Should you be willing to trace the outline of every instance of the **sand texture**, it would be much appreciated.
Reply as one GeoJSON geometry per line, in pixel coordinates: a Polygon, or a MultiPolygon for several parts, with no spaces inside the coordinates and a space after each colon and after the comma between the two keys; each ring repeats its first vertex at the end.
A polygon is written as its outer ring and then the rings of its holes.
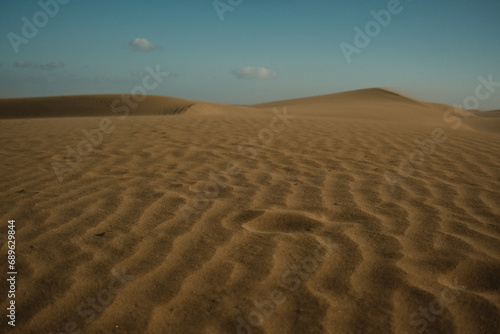
{"type": "MultiPolygon", "coordinates": [[[[418,101],[379,88],[241,107],[150,96],[126,115],[112,112],[111,104],[121,96],[106,95],[24,99],[0,99],[1,229],[0,251],[5,263],[7,219],[16,219],[17,261],[16,328],[0,323],[1,333],[359,333],[500,333],[500,157],[499,112],[474,112],[460,118],[461,111],[446,112],[448,106],[418,101]]],[[[6,318],[6,284],[0,284],[2,317],[6,318]]],[[[5,283],[7,263],[2,264],[0,279],[5,283]]]]}

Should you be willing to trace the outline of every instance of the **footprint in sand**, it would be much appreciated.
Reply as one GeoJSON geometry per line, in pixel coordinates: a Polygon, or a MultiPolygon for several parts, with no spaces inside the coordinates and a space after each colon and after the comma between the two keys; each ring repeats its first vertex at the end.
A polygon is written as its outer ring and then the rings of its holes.
{"type": "Polygon", "coordinates": [[[319,221],[308,217],[300,213],[281,211],[263,211],[260,215],[243,224],[244,228],[251,231],[262,232],[282,232],[286,233],[301,232],[306,232],[316,230],[324,225],[319,221]]]}

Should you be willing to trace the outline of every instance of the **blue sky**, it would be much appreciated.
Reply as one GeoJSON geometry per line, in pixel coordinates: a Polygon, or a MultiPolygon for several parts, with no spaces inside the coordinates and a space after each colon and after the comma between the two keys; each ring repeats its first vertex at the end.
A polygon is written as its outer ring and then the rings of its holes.
{"type": "MultiPolygon", "coordinates": [[[[387,87],[420,99],[451,104],[462,103],[467,96],[474,95],[480,76],[500,82],[500,0],[456,0],[452,1],[402,0],[385,27],[378,23],[380,31],[373,30],[369,45],[352,54],[348,62],[340,46],[343,42],[355,47],[355,26],[365,33],[366,24],[375,20],[370,11],[388,10],[390,1],[311,0],[220,0],[229,10],[217,13],[213,0],[130,1],[60,0],[59,12],[45,21],[38,1],[1,1],[0,9],[0,97],[8,97],[108,93],[128,93],[142,81],[146,67],[159,65],[162,71],[169,73],[161,85],[149,94],[172,96],[221,103],[247,104],[372,87],[387,87]],[[40,26],[34,36],[23,36],[23,17],[33,24],[37,18],[40,26]],[[14,35],[24,38],[25,44],[13,39],[14,35]]],[[[479,109],[500,109],[500,86],[489,99],[480,102],[479,109]]],[[[57,0],[41,0],[53,4],[57,0]]]]}

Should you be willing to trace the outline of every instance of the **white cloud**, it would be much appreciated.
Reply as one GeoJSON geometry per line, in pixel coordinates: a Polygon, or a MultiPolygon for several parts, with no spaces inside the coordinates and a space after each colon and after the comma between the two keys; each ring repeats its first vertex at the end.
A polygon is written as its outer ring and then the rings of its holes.
{"type": "Polygon", "coordinates": [[[158,48],[159,47],[152,43],[148,40],[144,38],[135,38],[134,40],[129,43],[129,47],[133,50],[138,51],[152,51],[158,49],[158,48]]]}
{"type": "Polygon", "coordinates": [[[53,61],[51,62],[45,62],[40,65],[40,67],[41,69],[50,70],[52,69],[64,67],[64,65],[62,62],[58,61],[53,61]]]}
{"type": "Polygon", "coordinates": [[[277,73],[274,71],[270,69],[261,67],[256,67],[246,66],[248,67],[244,67],[236,69],[232,72],[237,78],[242,79],[272,79],[277,77],[277,73]]]}

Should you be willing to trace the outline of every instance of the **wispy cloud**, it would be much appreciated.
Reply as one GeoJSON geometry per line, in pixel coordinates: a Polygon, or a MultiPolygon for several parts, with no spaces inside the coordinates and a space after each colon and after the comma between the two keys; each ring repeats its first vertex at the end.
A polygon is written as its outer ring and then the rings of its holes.
{"type": "MultiPolygon", "coordinates": [[[[135,78],[137,79],[141,79],[145,77],[145,76],[149,74],[149,72],[142,70],[135,70],[131,72],[130,71],[130,75],[135,78]]],[[[162,73],[158,73],[157,75],[162,78],[168,78],[179,77],[179,74],[175,73],[167,72],[160,72],[162,73]]]]}
{"type": "Polygon", "coordinates": [[[270,69],[261,67],[256,67],[246,66],[248,67],[244,67],[233,70],[232,72],[237,78],[242,79],[271,79],[276,78],[278,74],[274,71],[270,69]]]}
{"type": "Polygon", "coordinates": [[[15,62],[13,66],[15,67],[26,68],[30,67],[33,65],[23,60],[19,60],[15,62]]]}
{"type": "Polygon", "coordinates": [[[45,62],[41,64],[40,63],[40,68],[46,70],[50,70],[58,68],[60,68],[64,67],[64,64],[62,62],[58,61],[53,61],[51,62],[45,62]]]}
{"type": "Polygon", "coordinates": [[[148,40],[144,38],[135,38],[134,40],[129,43],[129,47],[133,50],[138,51],[152,51],[158,49],[159,47],[148,40]]]}
{"type": "Polygon", "coordinates": [[[35,68],[33,69],[39,68],[45,70],[50,70],[64,67],[64,63],[60,61],[42,62],[44,63],[37,64],[33,64],[28,62],[24,60],[17,60],[13,65],[13,67],[22,68],[35,68]]]}

